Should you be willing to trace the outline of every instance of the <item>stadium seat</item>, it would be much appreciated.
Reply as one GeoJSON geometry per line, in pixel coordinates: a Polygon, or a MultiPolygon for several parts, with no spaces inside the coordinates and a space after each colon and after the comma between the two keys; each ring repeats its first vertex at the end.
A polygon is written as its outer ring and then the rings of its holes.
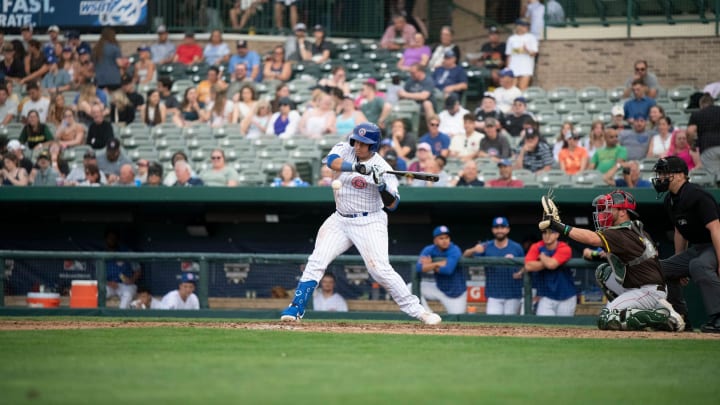
{"type": "Polygon", "coordinates": [[[595,101],[601,99],[605,99],[606,95],[605,90],[599,87],[594,86],[590,86],[582,89],[577,93],[577,96],[580,101],[584,103],[595,101]]]}
{"type": "Polygon", "coordinates": [[[623,99],[624,87],[615,87],[607,93],[608,100],[612,103],[618,103],[623,99]]]}
{"type": "Polygon", "coordinates": [[[282,148],[282,140],[276,137],[272,136],[264,136],[259,138],[252,140],[252,145],[257,149],[263,149],[272,146],[276,146],[282,148]]]}
{"type": "Polygon", "coordinates": [[[513,179],[521,180],[522,182],[527,184],[527,182],[532,181],[536,181],[536,177],[534,173],[529,170],[525,169],[516,169],[514,170],[513,171],[513,179]]]}
{"type": "Polygon", "coordinates": [[[536,114],[535,118],[536,122],[540,123],[541,124],[546,124],[559,121],[561,118],[560,114],[556,112],[552,111],[547,111],[549,112],[540,112],[536,114]]]}
{"type": "Polygon", "coordinates": [[[603,173],[599,171],[591,169],[580,172],[573,176],[574,184],[578,187],[601,187],[606,185],[603,179],[603,173]]]}
{"type": "Polygon", "coordinates": [[[689,172],[689,181],[695,184],[705,187],[716,187],[716,175],[702,168],[699,169],[695,169],[689,172]]]}
{"type": "Polygon", "coordinates": [[[563,170],[559,169],[551,169],[551,170],[537,175],[536,178],[544,187],[557,187],[568,186],[572,184],[572,180],[571,176],[567,175],[563,170]]]}
{"type": "Polygon", "coordinates": [[[129,152],[129,156],[133,162],[137,162],[140,159],[145,159],[149,161],[154,161],[158,160],[158,155],[155,150],[153,146],[142,146],[144,147],[139,147],[129,152]]]}
{"type": "Polygon", "coordinates": [[[267,177],[265,173],[260,172],[250,171],[245,171],[240,173],[238,177],[238,181],[239,185],[244,186],[263,186],[268,185],[267,177]]]}
{"type": "Polygon", "coordinates": [[[575,99],[576,97],[576,93],[574,89],[567,87],[558,87],[547,93],[547,96],[550,101],[554,103],[566,100],[575,99]]]}
{"type": "Polygon", "coordinates": [[[547,93],[544,89],[535,86],[531,86],[526,89],[523,95],[528,101],[535,101],[547,98],[547,93]]]}
{"type": "Polygon", "coordinates": [[[288,138],[290,139],[283,140],[282,143],[285,149],[294,149],[298,148],[311,147],[316,148],[316,142],[314,139],[304,138],[288,138]]]}
{"type": "Polygon", "coordinates": [[[183,129],[183,135],[187,138],[191,138],[204,135],[212,136],[212,127],[205,125],[199,125],[187,127],[183,129]]]}
{"type": "Polygon", "coordinates": [[[528,102],[527,107],[528,111],[534,114],[545,112],[555,112],[555,107],[549,100],[545,99],[535,99],[532,101],[528,102]]]}
{"type": "Polygon", "coordinates": [[[601,99],[595,99],[585,104],[585,111],[591,114],[603,113],[604,112],[610,113],[613,106],[614,105],[607,100],[603,98],[601,99]]]}
{"type": "Polygon", "coordinates": [[[573,112],[584,112],[584,107],[578,100],[574,99],[565,99],[555,104],[555,111],[561,114],[565,114],[573,112]]]}
{"type": "Polygon", "coordinates": [[[215,139],[210,135],[204,134],[200,135],[200,134],[192,138],[186,140],[186,144],[187,148],[192,150],[197,149],[201,149],[213,148],[217,147],[217,143],[215,139]]]}
{"type": "Polygon", "coordinates": [[[679,101],[686,102],[693,93],[697,92],[697,90],[694,86],[688,85],[680,85],[673,88],[668,91],[668,96],[672,101],[679,102],[679,101]]]}
{"type": "Polygon", "coordinates": [[[562,116],[562,120],[565,122],[570,122],[574,124],[577,124],[584,121],[589,121],[591,120],[591,116],[587,113],[583,111],[579,112],[570,112],[562,116]]]}

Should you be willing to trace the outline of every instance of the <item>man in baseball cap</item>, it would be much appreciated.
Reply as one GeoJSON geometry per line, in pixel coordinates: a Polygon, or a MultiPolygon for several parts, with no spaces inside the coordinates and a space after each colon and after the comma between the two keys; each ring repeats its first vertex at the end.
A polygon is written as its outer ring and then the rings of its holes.
{"type": "Polygon", "coordinates": [[[171,63],[175,55],[176,47],[169,39],[169,34],[165,25],[159,25],[157,28],[158,40],[150,46],[151,53],[153,62],[157,65],[171,63]]]}
{"type": "Polygon", "coordinates": [[[51,157],[48,151],[44,150],[37,156],[36,163],[37,167],[33,182],[33,186],[57,186],[58,184],[59,173],[52,167],[51,161],[51,157]]]}
{"type": "Polygon", "coordinates": [[[198,277],[193,273],[187,272],[180,275],[180,282],[177,289],[166,294],[161,301],[161,306],[163,309],[174,310],[199,310],[200,308],[198,296],[194,294],[195,287],[198,277]]]}
{"type": "Polygon", "coordinates": [[[260,75],[261,65],[261,59],[258,53],[252,50],[249,50],[249,45],[247,41],[243,39],[241,39],[236,42],[236,53],[229,58],[228,71],[231,73],[235,72],[235,67],[239,64],[245,64],[247,68],[245,79],[248,79],[252,81],[256,81],[260,75]]]}
{"type": "MultiPolygon", "coordinates": [[[[520,313],[520,307],[522,300],[522,270],[515,266],[485,266],[486,281],[485,294],[488,298],[486,309],[487,315],[516,315],[520,313]]],[[[502,215],[493,219],[491,223],[491,230],[494,237],[492,240],[478,242],[475,246],[464,251],[463,257],[493,257],[520,258],[524,256],[524,251],[521,245],[509,238],[510,226],[508,219],[502,215]]]]}
{"type": "Polygon", "coordinates": [[[464,314],[467,309],[467,293],[465,276],[459,261],[462,254],[460,248],[451,241],[449,227],[442,225],[435,228],[432,233],[433,237],[433,243],[424,247],[416,264],[416,271],[422,275],[421,287],[421,303],[429,309],[427,300],[437,300],[441,302],[449,314],[464,314]]]}

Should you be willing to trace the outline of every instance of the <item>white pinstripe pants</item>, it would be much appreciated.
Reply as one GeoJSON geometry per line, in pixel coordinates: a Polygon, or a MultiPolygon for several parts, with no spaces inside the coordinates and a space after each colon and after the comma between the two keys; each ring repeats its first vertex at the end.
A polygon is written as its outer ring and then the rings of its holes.
{"type": "Polygon", "coordinates": [[[402,311],[412,317],[418,318],[425,310],[417,297],[412,294],[401,277],[394,270],[389,262],[388,245],[387,214],[383,211],[378,211],[363,217],[349,218],[340,216],[337,212],[327,218],[318,231],[314,250],[309,258],[300,282],[312,280],[319,282],[329,264],[338,256],[354,245],[360,253],[371,276],[389,292],[402,311]]]}

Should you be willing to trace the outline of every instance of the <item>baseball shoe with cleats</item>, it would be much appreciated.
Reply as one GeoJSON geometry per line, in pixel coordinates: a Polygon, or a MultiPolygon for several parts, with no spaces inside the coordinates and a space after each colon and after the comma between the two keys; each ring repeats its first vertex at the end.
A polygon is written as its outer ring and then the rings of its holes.
{"type": "Polygon", "coordinates": [[[440,316],[434,313],[430,312],[425,312],[421,314],[419,318],[424,324],[429,325],[435,325],[440,324],[442,320],[440,316]]]}
{"type": "Polygon", "coordinates": [[[285,322],[296,321],[300,321],[304,315],[304,311],[301,311],[299,307],[291,303],[286,309],[281,312],[281,321],[287,321],[285,322]]]}

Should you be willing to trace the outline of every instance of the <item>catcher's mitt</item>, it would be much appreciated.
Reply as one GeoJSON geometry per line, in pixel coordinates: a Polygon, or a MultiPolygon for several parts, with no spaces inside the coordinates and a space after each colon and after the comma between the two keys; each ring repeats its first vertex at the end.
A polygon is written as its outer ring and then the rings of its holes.
{"type": "Polygon", "coordinates": [[[559,214],[559,210],[553,200],[553,191],[554,190],[550,189],[547,194],[541,197],[541,201],[544,211],[542,220],[539,222],[538,226],[540,230],[544,230],[550,227],[552,221],[560,223],[561,221],[559,214]]]}

